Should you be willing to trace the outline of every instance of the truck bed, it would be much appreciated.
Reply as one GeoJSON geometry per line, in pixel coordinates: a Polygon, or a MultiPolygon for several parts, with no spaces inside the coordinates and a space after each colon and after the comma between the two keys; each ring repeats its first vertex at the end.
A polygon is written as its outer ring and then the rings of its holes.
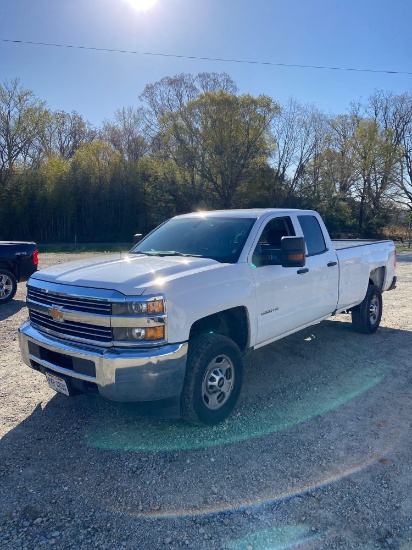
{"type": "Polygon", "coordinates": [[[376,240],[372,239],[368,240],[358,239],[337,239],[332,241],[335,250],[340,250],[349,248],[362,246],[386,242],[391,242],[387,239],[381,240],[376,240]]]}

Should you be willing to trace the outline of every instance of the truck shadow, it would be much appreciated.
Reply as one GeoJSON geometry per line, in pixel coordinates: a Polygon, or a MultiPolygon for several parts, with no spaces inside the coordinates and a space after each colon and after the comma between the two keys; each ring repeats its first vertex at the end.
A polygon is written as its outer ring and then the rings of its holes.
{"type": "Polygon", "coordinates": [[[26,301],[22,300],[15,299],[8,302],[5,304],[0,306],[0,321],[2,321],[12,316],[17,313],[26,306],[26,301]]]}

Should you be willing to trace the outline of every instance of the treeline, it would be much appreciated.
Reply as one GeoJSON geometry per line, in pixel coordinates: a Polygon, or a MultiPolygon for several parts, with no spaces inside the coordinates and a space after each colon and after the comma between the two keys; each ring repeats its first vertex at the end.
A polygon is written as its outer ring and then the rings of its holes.
{"type": "Polygon", "coordinates": [[[92,127],[79,113],[54,112],[18,79],[0,84],[0,239],[32,239],[42,242],[130,241],[135,232],[145,233],[162,221],[174,215],[198,209],[268,207],[314,208],[322,213],[333,235],[379,236],[388,225],[404,223],[412,209],[412,94],[397,95],[379,91],[362,103],[353,103],[346,114],[330,117],[312,105],[303,105],[292,99],[282,106],[268,96],[239,95],[235,82],[226,74],[202,73],[195,76],[186,74],[165,78],[144,88],[138,106],[119,109],[112,120],[105,120],[99,128],[92,127]]]}

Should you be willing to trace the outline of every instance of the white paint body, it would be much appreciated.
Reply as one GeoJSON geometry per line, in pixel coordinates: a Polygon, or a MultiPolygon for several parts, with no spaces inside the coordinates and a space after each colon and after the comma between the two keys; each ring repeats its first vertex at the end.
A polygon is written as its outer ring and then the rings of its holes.
{"type": "MultiPolygon", "coordinates": [[[[61,265],[35,273],[34,278],[52,283],[87,288],[116,290],[128,297],[146,295],[164,295],[168,320],[168,343],[187,342],[193,323],[209,315],[239,306],[246,308],[249,320],[249,347],[257,348],[359,304],[365,296],[372,271],[381,268],[382,278],[381,291],[389,289],[395,275],[395,247],[392,241],[380,241],[367,244],[353,240],[353,245],[336,251],[320,215],[312,211],[277,209],[217,211],[198,215],[242,217],[256,219],[237,263],[225,264],[206,258],[176,257],[150,257],[142,255],[109,256],[61,265]],[[269,220],[276,217],[291,217],[296,237],[304,235],[298,219],[299,215],[316,216],[322,230],[327,249],[324,253],[306,257],[307,273],[297,274],[298,268],[287,268],[277,265],[267,265],[257,268],[252,264],[252,255],[264,227],[269,220]]],[[[189,214],[183,217],[193,217],[197,214],[189,214]]]]}

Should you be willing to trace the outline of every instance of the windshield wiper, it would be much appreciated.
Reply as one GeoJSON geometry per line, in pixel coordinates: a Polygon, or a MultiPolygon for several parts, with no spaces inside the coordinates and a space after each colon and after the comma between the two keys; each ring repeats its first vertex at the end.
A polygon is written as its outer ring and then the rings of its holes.
{"type": "Polygon", "coordinates": [[[199,258],[203,258],[204,257],[200,254],[186,254],[183,252],[179,252],[176,250],[148,250],[144,252],[143,250],[135,250],[134,249],[133,254],[143,254],[146,256],[179,256],[199,258]]]}
{"type": "Polygon", "coordinates": [[[200,255],[192,254],[188,254],[176,251],[144,251],[146,252],[140,251],[136,251],[133,253],[137,253],[144,254],[150,256],[157,256],[161,257],[168,256],[173,256],[192,257],[203,257],[200,255]]]}
{"type": "Polygon", "coordinates": [[[201,257],[201,255],[199,255],[184,253],[177,251],[157,251],[152,254],[164,257],[162,256],[173,256],[192,257],[201,257]]]}

